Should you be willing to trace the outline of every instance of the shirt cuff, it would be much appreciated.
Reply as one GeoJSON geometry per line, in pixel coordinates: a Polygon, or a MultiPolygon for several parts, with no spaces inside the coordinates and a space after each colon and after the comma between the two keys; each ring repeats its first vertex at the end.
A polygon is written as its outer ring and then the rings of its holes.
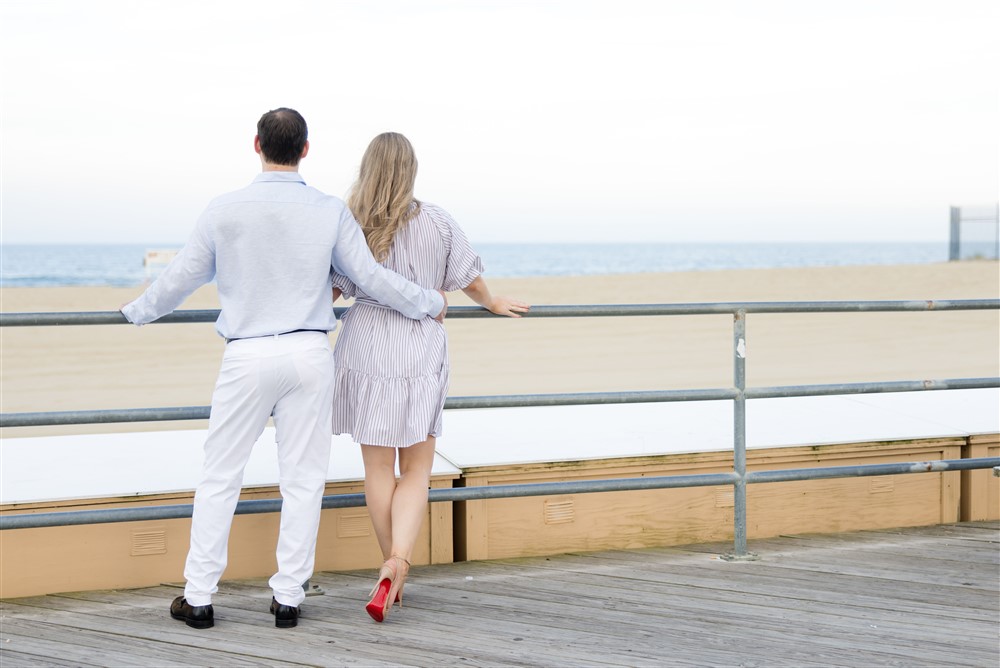
{"type": "Polygon", "coordinates": [[[130,323],[140,326],[144,324],[141,320],[141,313],[136,301],[133,301],[121,308],[120,311],[130,323]]]}
{"type": "Polygon", "coordinates": [[[436,289],[433,293],[433,297],[432,304],[435,305],[435,310],[429,314],[430,317],[435,318],[444,310],[445,306],[445,301],[443,297],[436,289]]]}

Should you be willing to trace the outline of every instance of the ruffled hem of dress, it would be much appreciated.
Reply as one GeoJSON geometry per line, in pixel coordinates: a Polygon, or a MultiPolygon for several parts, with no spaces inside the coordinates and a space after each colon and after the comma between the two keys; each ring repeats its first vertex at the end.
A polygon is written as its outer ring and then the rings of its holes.
{"type": "Polygon", "coordinates": [[[334,387],[333,430],[334,435],[349,434],[356,443],[392,447],[406,447],[425,441],[428,436],[439,436],[441,432],[443,405],[447,394],[448,370],[446,366],[440,373],[408,378],[382,377],[337,366],[335,370],[334,387]]]}

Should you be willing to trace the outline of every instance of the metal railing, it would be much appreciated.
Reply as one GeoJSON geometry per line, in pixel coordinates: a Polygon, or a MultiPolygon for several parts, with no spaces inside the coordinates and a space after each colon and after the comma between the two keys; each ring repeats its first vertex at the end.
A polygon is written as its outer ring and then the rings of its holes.
{"type": "MultiPolygon", "coordinates": [[[[749,399],[1000,387],[1000,377],[967,378],[746,388],[746,314],[1000,310],[1000,299],[915,301],[757,302],[681,304],[534,306],[526,318],[656,316],[730,314],[733,318],[733,387],[683,390],[449,397],[444,408],[455,409],[722,400],[734,401],[734,471],[726,473],[434,489],[428,491],[431,503],[547,495],[727,485],[734,486],[734,552],[726,557],[735,560],[755,558],[747,549],[746,485],[771,482],[982,469],[1000,466],[1000,457],[746,472],[746,403],[749,399]]],[[[209,406],[16,413],[0,413],[0,428],[51,425],[204,419],[209,417],[209,406]]],[[[42,513],[0,514],[0,530],[191,517],[192,504],[180,504],[112,509],[42,513]]],[[[83,313],[0,313],[0,327],[128,324],[119,312],[83,313]]],[[[216,321],[218,310],[178,311],[161,319],[156,323],[196,323],[216,321]]],[[[237,505],[236,514],[270,513],[280,511],[281,499],[243,500],[237,505]]],[[[344,494],[323,497],[323,509],[364,506],[364,494],[344,494]]],[[[475,307],[452,307],[447,314],[450,319],[493,317],[486,310],[475,307]]],[[[345,309],[337,308],[338,318],[345,309]]]]}

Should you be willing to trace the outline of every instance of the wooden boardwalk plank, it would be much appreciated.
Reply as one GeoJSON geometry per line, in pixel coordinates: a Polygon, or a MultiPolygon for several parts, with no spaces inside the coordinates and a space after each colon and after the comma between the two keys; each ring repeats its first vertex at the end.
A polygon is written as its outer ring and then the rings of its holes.
{"type": "MultiPolygon", "coordinates": [[[[997,570],[992,563],[980,564],[967,560],[962,560],[957,565],[953,560],[943,561],[914,556],[904,559],[895,558],[895,555],[882,555],[876,550],[860,550],[853,552],[805,546],[794,548],[784,539],[771,539],[753,544],[753,550],[758,553],[766,552],[768,563],[780,568],[862,578],[867,577],[908,582],[915,591],[919,592],[922,587],[929,585],[939,586],[944,585],[960,588],[972,587],[990,591],[995,579],[988,576],[997,570]]],[[[702,549],[695,546],[693,550],[702,549]]]]}
{"type": "MultiPolygon", "coordinates": [[[[929,601],[925,589],[914,587],[903,587],[895,580],[868,579],[859,594],[857,577],[794,567],[771,561],[736,564],[702,562],[690,566],[665,563],[653,552],[628,553],[628,558],[641,562],[635,567],[647,569],[646,579],[689,587],[693,597],[706,592],[726,591],[735,587],[748,594],[785,596],[790,598],[801,597],[804,591],[813,599],[818,593],[827,595],[826,602],[837,604],[846,597],[876,595],[875,603],[879,603],[886,596],[920,605],[934,605],[935,601],[929,601]]],[[[946,600],[961,600],[968,608],[991,610],[997,599],[995,593],[989,590],[946,585],[937,585],[946,600]]],[[[563,570],[560,566],[524,563],[515,565],[517,568],[563,570]]],[[[576,571],[582,572],[594,566],[582,565],[576,567],[576,571]]],[[[595,553],[587,556],[600,559],[605,553],[595,553]]],[[[623,574],[623,580],[633,579],[631,575],[623,574]]],[[[560,562],[568,562],[567,558],[561,558],[560,562]]]]}
{"type": "MultiPolygon", "coordinates": [[[[191,650],[175,642],[157,642],[129,628],[110,630],[108,623],[100,630],[81,628],[77,624],[53,623],[38,621],[21,620],[4,623],[4,639],[19,637],[19,641],[11,640],[19,646],[28,647],[37,652],[43,642],[52,653],[45,655],[47,660],[70,660],[76,665],[117,665],[121,666],[140,665],[175,665],[190,662],[191,650]]],[[[272,665],[263,659],[234,652],[201,649],[202,661],[216,665],[237,664],[251,666],[272,665]]],[[[11,665],[4,652],[3,666],[11,665]]]]}
{"type": "MultiPolygon", "coordinates": [[[[427,651],[438,652],[441,636],[448,637],[450,620],[443,611],[427,601],[415,586],[408,586],[404,600],[406,608],[396,608],[390,616],[390,623],[378,626],[369,620],[362,610],[375,575],[373,571],[369,577],[354,577],[347,586],[328,586],[323,575],[313,579],[326,589],[326,596],[306,601],[311,616],[320,619],[334,632],[347,634],[368,641],[386,641],[396,645],[402,643],[411,647],[424,647],[427,651]],[[356,624],[360,621],[364,622],[359,630],[356,624]],[[433,628],[433,633],[427,634],[427,628],[433,628]]],[[[487,618],[482,628],[486,632],[473,643],[476,651],[463,655],[486,665],[521,665],[535,644],[547,651],[548,637],[538,635],[538,626],[530,615],[521,614],[514,623],[500,631],[493,619],[487,618]]],[[[458,638],[469,635],[480,623],[489,610],[478,608],[470,610],[469,602],[463,600],[453,637],[458,638]]],[[[565,660],[574,663],[593,663],[593,655],[588,655],[582,648],[570,646],[565,649],[565,660]]]]}
{"type": "Polygon", "coordinates": [[[994,666],[1000,663],[1000,583],[998,579],[999,522],[829,535],[800,535],[752,542],[750,548],[761,555],[761,562],[729,563],[717,558],[732,546],[719,544],[414,567],[405,594],[405,609],[395,608],[385,624],[374,624],[362,609],[376,572],[318,573],[312,581],[324,595],[307,597],[297,629],[275,629],[267,609],[271,598],[265,579],[224,582],[215,598],[216,628],[199,632],[169,618],[167,607],[181,589],[169,585],[126,591],[83,592],[0,602],[0,662],[4,666],[217,666],[242,665],[381,666],[955,666],[994,666]]]}
{"type": "MultiPolygon", "coordinates": [[[[200,657],[195,663],[222,665],[272,665],[275,660],[284,659],[278,655],[269,655],[270,650],[265,646],[262,651],[245,652],[232,639],[208,638],[179,623],[168,625],[169,615],[158,615],[155,620],[127,606],[118,606],[118,610],[104,610],[108,605],[74,606],[74,610],[66,610],[63,601],[47,602],[30,606],[4,606],[4,637],[9,629],[30,637],[35,636],[56,642],[62,639],[64,646],[56,658],[72,658],[81,663],[92,662],[96,665],[137,666],[175,665],[189,662],[192,656],[200,657]]],[[[300,665],[311,665],[306,659],[300,665]]],[[[287,662],[294,663],[294,656],[287,662]]]]}
{"type": "MultiPolygon", "coordinates": [[[[340,651],[351,651],[355,655],[367,656],[369,663],[380,660],[397,665],[401,662],[416,665],[440,665],[439,628],[429,635],[426,628],[436,623],[433,618],[405,626],[378,625],[371,622],[362,609],[375,575],[373,571],[370,578],[338,573],[324,596],[307,598],[303,606],[303,617],[299,629],[277,633],[295,634],[308,623],[310,631],[306,639],[296,641],[306,646],[309,651],[323,653],[326,648],[321,644],[335,644],[340,651]],[[384,647],[387,642],[395,645],[395,651],[387,655],[384,647]],[[350,589],[345,594],[337,595],[337,589],[350,589]]],[[[260,612],[266,609],[271,595],[257,582],[231,582],[226,584],[215,597],[217,626],[239,619],[258,624],[266,623],[260,612]],[[225,608],[230,612],[225,621],[219,611],[225,608]]],[[[512,649],[506,641],[498,642],[487,637],[477,644],[475,660],[463,659],[461,665],[510,665],[523,664],[523,656],[512,649]]],[[[402,615],[412,616],[413,607],[408,605],[401,613],[397,610],[390,618],[394,621],[402,615]]],[[[312,582],[327,587],[328,578],[320,573],[312,582]]],[[[158,601],[160,607],[169,596],[162,596],[158,601]]]]}
{"type": "MultiPolygon", "coordinates": [[[[678,617],[669,621],[673,627],[684,627],[690,623],[703,624],[720,623],[720,615],[732,616],[752,625],[759,634],[772,629],[778,641],[786,638],[786,620],[803,612],[806,606],[783,603],[768,597],[760,597],[747,603],[724,601],[692,606],[690,598],[678,597],[673,600],[669,614],[679,613],[678,617]]],[[[625,580],[598,575],[580,575],[566,579],[554,576],[585,595],[600,587],[602,582],[614,583],[592,596],[593,601],[584,600],[580,607],[585,610],[604,602],[602,617],[615,624],[617,613],[607,613],[609,601],[624,601],[637,610],[654,609],[653,613],[628,622],[632,627],[642,629],[644,621],[655,626],[664,622],[656,617],[668,613],[654,610],[659,598],[663,598],[659,586],[647,587],[635,580],[625,580]],[[623,581],[633,583],[624,590],[617,589],[623,581]],[[592,582],[584,584],[584,580],[590,578],[592,582]]],[[[850,614],[840,614],[843,610],[852,611],[848,607],[832,610],[827,606],[811,606],[810,615],[818,628],[817,635],[822,636],[831,631],[853,633],[860,629],[867,633],[870,627],[893,624],[903,640],[920,641],[939,628],[941,623],[930,618],[913,620],[895,611],[871,610],[850,614]]],[[[915,658],[924,658],[932,648],[929,644],[923,651],[904,652],[915,658]]],[[[496,605],[498,615],[502,615],[504,610],[516,609],[516,605],[504,603],[496,605]]],[[[492,593],[504,592],[504,585],[500,582],[492,593]]],[[[987,640],[993,636],[983,631],[982,639],[987,640]]],[[[877,642],[868,648],[873,651],[878,647],[877,642]]],[[[533,588],[539,590],[540,584],[534,583],[533,588]]],[[[974,632],[965,625],[966,633],[974,632]]]]}
{"type": "MultiPolygon", "coordinates": [[[[671,646],[676,656],[702,656],[710,649],[718,662],[724,654],[728,663],[738,664],[741,658],[740,650],[732,645],[732,622],[717,609],[693,611],[672,604],[669,610],[659,610],[667,599],[654,596],[616,601],[617,594],[603,590],[597,593],[603,604],[595,604],[588,600],[561,602],[546,601],[536,602],[515,592],[504,593],[504,585],[500,584],[492,591],[477,590],[473,597],[465,597],[488,614],[488,619],[481,620],[480,631],[495,629],[515,634],[541,634],[546,637],[554,636],[573,643],[575,647],[599,652],[610,645],[628,645],[635,657],[661,658],[665,642],[671,646]],[[535,620],[534,626],[520,627],[526,617],[535,620]],[[599,627],[594,626],[595,616],[602,620],[599,627]]],[[[421,602],[439,613],[454,613],[457,633],[469,631],[470,624],[467,618],[469,600],[458,602],[432,594],[422,596],[421,602]]],[[[769,650],[797,663],[816,659],[816,652],[782,647],[788,638],[782,628],[769,635],[767,645],[769,650]]],[[[588,587],[578,582],[570,590],[587,592],[588,587]]],[[[758,649],[765,646],[765,637],[758,637],[758,649]]]]}
{"type": "Polygon", "coordinates": [[[928,550],[960,545],[965,549],[988,551],[997,546],[997,530],[979,527],[972,527],[960,534],[956,533],[953,526],[943,524],[938,534],[921,534],[916,527],[912,533],[907,532],[907,545],[896,544],[893,540],[904,534],[899,530],[868,530],[845,534],[803,533],[791,535],[782,535],[778,538],[794,538],[804,540],[816,540],[834,543],[849,543],[859,546],[870,544],[883,544],[887,552],[891,552],[895,549],[906,550],[917,544],[928,550]]]}
{"type": "MultiPolygon", "coordinates": [[[[269,613],[270,593],[264,594],[258,585],[256,596],[234,595],[226,589],[220,591],[215,600],[216,629],[225,627],[225,634],[194,630],[170,618],[167,610],[170,600],[179,593],[177,589],[160,587],[162,597],[145,595],[148,589],[122,592],[91,592],[69,597],[54,596],[22,600],[46,611],[59,610],[58,623],[69,629],[98,630],[112,625],[116,633],[140,638],[153,656],[136,657],[136,661],[149,661],[144,665],[165,665],[170,656],[162,656],[161,645],[170,648],[178,646],[188,647],[188,655],[193,649],[207,665],[216,651],[233,654],[228,661],[223,660],[214,665],[272,665],[279,663],[290,665],[315,665],[316,649],[303,646],[302,638],[294,638],[280,629],[276,629],[269,613]],[[245,647],[256,648],[247,656],[242,656],[245,647]]],[[[370,644],[364,644],[359,657],[350,646],[344,649],[340,664],[379,665],[378,656],[368,656],[370,644]]],[[[42,612],[34,611],[22,616],[28,618],[41,616],[42,612]]],[[[308,638],[323,643],[326,638],[308,638]]],[[[392,665],[392,661],[384,661],[382,665],[392,665]]]]}
{"type": "MultiPolygon", "coordinates": [[[[790,581],[782,576],[757,570],[737,577],[719,577],[712,574],[681,578],[673,575],[665,576],[660,585],[668,595],[683,594],[685,599],[693,602],[704,601],[704,605],[717,605],[732,601],[755,602],[762,596],[768,596],[772,606],[778,608],[789,606],[811,606],[820,611],[845,606],[847,615],[851,608],[863,608],[878,611],[885,610],[885,595],[877,589],[873,591],[869,588],[863,591],[847,588],[841,579],[833,583],[811,580],[817,585],[806,589],[798,579],[790,581]]],[[[930,615],[936,619],[950,619],[992,621],[996,616],[994,612],[978,610],[976,604],[988,606],[993,599],[984,597],[962,608],[956,608],[953,596],[950,603],[940,605],[934,601],[908,600],[895,597],[893,610],[904,614],[930,615]]]]}
{"type": "Polygon", "coordinates": [[[42,655],[22,653],[8,649],[4,650],[2,655],[5,666],[22,668],[62,666],[70,667],[85,668],[97,665],[90,663],[83,663],[79,661],[53,658],[48,655],[52,652],[47,652],[36,646],[35,651],[41,651],[42,655]]]}
{"type": "MultiPolygon", "coordinates": [[[[579,602],[583,605],[601,605],[609,609],[617,600],[633,607],[653,606],[659,598],[670,597],[674,598],[673,609],[683,609],[692,614],[702,611],[714,615],[722,604],[730,610],[742,610],[746,616],[755,618],[770,618],[786,614],[789,610],[802,611],[821,616],[832,614],[835,618],[860,619],[894,621],[911,626],[919,633],[924,626],[937,627],[943,620],[937,609],[926,609],[913,605],[906,611],[895,609],[885,610],[884,599],[872,597],[865,601],[857,602],[853,593],[847,593],[836,600],[834,608],[828,601],[816,601],[809,592],[793,590],[784,595],[767,592],[754,594],[740,591],[738,586],[730,587],[721,577],[711,584],[716,588],[695,591],[666,581],[652,580],[644,581],[619,578],[612,579],[602,575],[561,576],[556,573],[544,583],[534,583],[532,590],[535,594],[555,598],[563,588],[575,585],[577,591],[587,598],[579,602]]],[[[970,615],[955,614],[952,618],[968,623],[970,615]]],[[[977,619],[989,622],[996,617],[984,614],[977,619]]],[[[494,590],[504,592],[506,587],[499,583],[494,590]]],[[[506,591],[507,595],[517,595],[516,591],[506,591]]]]}

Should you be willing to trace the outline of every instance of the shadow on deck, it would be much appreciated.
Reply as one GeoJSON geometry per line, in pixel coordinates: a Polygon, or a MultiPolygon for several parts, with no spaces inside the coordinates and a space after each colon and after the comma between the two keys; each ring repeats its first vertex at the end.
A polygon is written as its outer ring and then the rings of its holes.
{"type": "Polygon", "coordinates": [[[306,598],[298,628],[276,629],[267,610],[271,594],[264,579],[224,582],[215,600],[216,627],[199,632],[169,618],[167,606],[181,590],[171,585],[124,591],[103,591],[7,600],[0,603],[0,662],[4,666],[320,665],[513,666],[684,665],[753,666],[996,665],[1000,662],[1000,521],[827,535],[798,535],[751,542],[761,561],[729,563],[718,558],[731,544],[712,544],[415,567],[405,592],[405,609],[395,608],[385,624],[374,624],[362,610],[375,572],[318,573],[311,582],[325,593],[306,598]]]}

